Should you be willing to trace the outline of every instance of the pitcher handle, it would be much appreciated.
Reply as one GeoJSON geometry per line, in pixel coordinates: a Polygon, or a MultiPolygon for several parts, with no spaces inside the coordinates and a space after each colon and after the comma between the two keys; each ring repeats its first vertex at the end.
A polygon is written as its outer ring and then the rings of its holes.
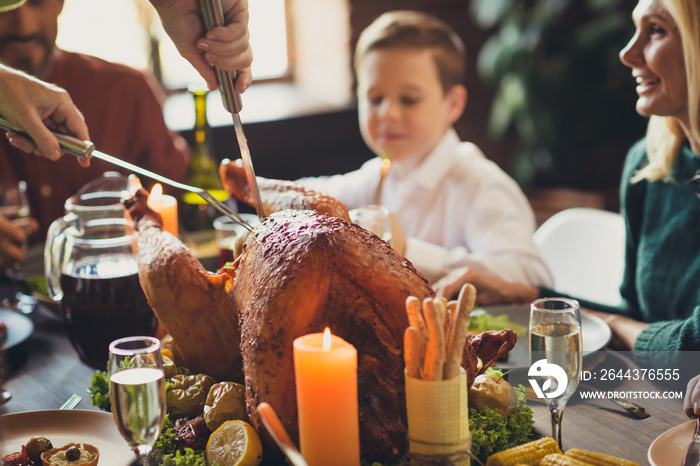
{"type": "Polygon", "coordinates": [[[63,292],[60,286],[60,277],[63,264],[63,254],[64,248],[67,238],[66,232],[69,228],[74,230],[77,223],[77,215],[73,214],[67,214],[66,216],[56,219],[50,226],[47,233],[47,237],[44,250],[44,270],[48,288],[49,296],[55,301],[59,302],[63,297],[63,292]]]}

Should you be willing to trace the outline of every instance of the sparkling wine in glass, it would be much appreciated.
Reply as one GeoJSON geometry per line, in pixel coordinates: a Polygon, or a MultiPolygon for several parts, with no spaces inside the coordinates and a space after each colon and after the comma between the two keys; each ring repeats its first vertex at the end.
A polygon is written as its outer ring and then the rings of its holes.
{"type": "Polygon", "coordinates": [[[534,301],[531,305],[529,328],[530,369],[529,370],[530,382],[537,396],[545,399],[551,415],[552,435],[562,449],[562,423],[563,411],[568,401],[578,387],[582,365],[582,348],[581,325],[579,304],[576,300],[564,298],[544,298],[534,301]]]}
{"type": "Polygon", "coordinates": [[[163,426],[166,411],[165,388],[165,380],[159,339],[153,337],[143,336],[121,338],[112,342],[109,347],[110,396],[113,416],[121,434],[135,452],[141,464],[147,464],[148,458],[163,426]]]}

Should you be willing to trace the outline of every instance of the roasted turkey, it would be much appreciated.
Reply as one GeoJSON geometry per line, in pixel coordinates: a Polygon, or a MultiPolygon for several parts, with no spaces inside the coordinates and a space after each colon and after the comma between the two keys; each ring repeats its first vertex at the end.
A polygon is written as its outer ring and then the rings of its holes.
{"type": "MultiPolygon", "coordinates": [[[[354,345],[358,353],[358,385],[362,457],[374,461],[392,461],[408,450],[402,351],[403,334],[408,324],[405,307],[406,297],[415,296],[421,299],[434,296],[433,290],[411,264],[377,236],[347,221],[347,209],[335,199],[304,189],[293,183],[258,178],[267,218],[248,236],[244,250],[233,266],[218,273],[208,272],[179,240],[161,229],[158,215],[146,206],[147,193],[142,190],[126,204],[140,232],[138,247],[140,281],[151,306],[165,329],[169,333],[191,369],[209,374],[219,380],[245,381],[247,405],[251,420],[268,445],[274,446],[256,413],[258,403],[265,401],[273,407],[293,439],[298,440],[292,343],[295,338],[330,327],[332,332],[354,345]]],[[[476,356],[487,362],[493,360],[513,347],[515,336],[513,332],[492,335],[482,353],[477,346],[467,342],[464,361],[471,382],[476,375],[476,356]]],[[[247,202],[252,201],[242,166],[232,162],[223,164],[221,172],[225,187],[234,198],[247,202]]]]}

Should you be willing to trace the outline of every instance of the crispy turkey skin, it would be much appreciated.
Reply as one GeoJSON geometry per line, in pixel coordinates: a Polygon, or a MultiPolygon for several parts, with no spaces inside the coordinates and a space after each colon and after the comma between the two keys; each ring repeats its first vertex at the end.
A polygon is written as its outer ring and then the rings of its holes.
{"type": "Polygon", "coordinates": [[[191,370],[209,374],[220,380],[245,380],[247,406],[253,424],[270,446],[274,445],[255,413],[258,403],[265,401],[272,405],[293,439],[298,440],[293,358],[293,340],[299,336],[321,331],[327,326],[337,335],[354,345],[358,352],[358,385],[362,454],[366,458],[379,461],[391,461],[407,450],[407,440],[402,349],[403,333],[408,324],[404,304],[408,295],[423,298],[435,295],[427,282],[407,260],[397,255],[389,245],[371,233],[344,220],[313,211],[286,210],[272,214],[248,236],[244,251],[231,268],[217,274],[207,272],[185,246],[159,226],[157,215],[146,207],[145,192],[128,204],[140,231],[138,258],[140,279],[150,303],[166,331],[170,334],[191,370]]]}
{"type": "MultiPolygon", "coordinates": [[[[146,206],[147,193],[143,190],[126,203],[140,232],[138,257],[140,282],[155,313],[182,353],[190,369],[211,375],[219,380],[245,381],[247,409],[252,422],[268,446],[276,448],[256,413],[258,404],[264,401],[271,405],[294,440],[298,441],[298,435],[292,342],[299,336],[322,331],[327,325],[332,332],[355,346],[358,352],[358,393],[362,458],[372,461],[392,462],[406,452],[408,447],[402,348],[404,331],[408,325],[405,304],[409,295],[422,299],[435,296],[428,283],[409,261],[399,256],[389,245],[373,234],[349,222],[346,206],[336,200],[289,182],[259,178],[264,209],[268,217],[248,235],[243,252],[232,267],[217,273],[207,272],[188,249],[176,238],[162,230],[160,217],[146,206]]],[[[465,348],[463,361],[470,385],[476,375],[478,356],[487,364],[513,347],[515,335],[506,333],[469,340],[465,348]]],[[[220,170],[226,188],[233,198],[247,202],[252,201],[243,168],[234,162],[223,163],[220,170]]]]}

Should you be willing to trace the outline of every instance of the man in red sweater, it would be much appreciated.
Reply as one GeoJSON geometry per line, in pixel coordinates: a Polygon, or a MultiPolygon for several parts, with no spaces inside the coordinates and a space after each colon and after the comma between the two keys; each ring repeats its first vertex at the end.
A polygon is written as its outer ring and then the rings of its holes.
{"type": "MultiPolygon", "coordinates": [[[[183,180],[186,176],[189,151],[186,141],[166,127],[162,113],[164,93],[152,76],[125,66],[108,62],[94,57],[59,50],[55,44],[58,26],[58,18],[63,6],[63,0],[31,0],[11,11],[0,13],[0,61],[5,65],[22,70],[42,80],[59,86],[68,91],[74,103],[83,114],[93,142],[98,149],[176,180],[183,180]]],[[[73,157],[65,156],[56,161],[29,155],[12,146],[5,138],[0,138],[0,180],[27,181],[32,215],[39,223],[42,237],[52,221],[62,215],[65,200],[87,182],[116,167],[103,161],[93,159],[89,167],[81,167],[73,157]]],[[[151,181],[143,179],[144,185],[151,181]]]]}

